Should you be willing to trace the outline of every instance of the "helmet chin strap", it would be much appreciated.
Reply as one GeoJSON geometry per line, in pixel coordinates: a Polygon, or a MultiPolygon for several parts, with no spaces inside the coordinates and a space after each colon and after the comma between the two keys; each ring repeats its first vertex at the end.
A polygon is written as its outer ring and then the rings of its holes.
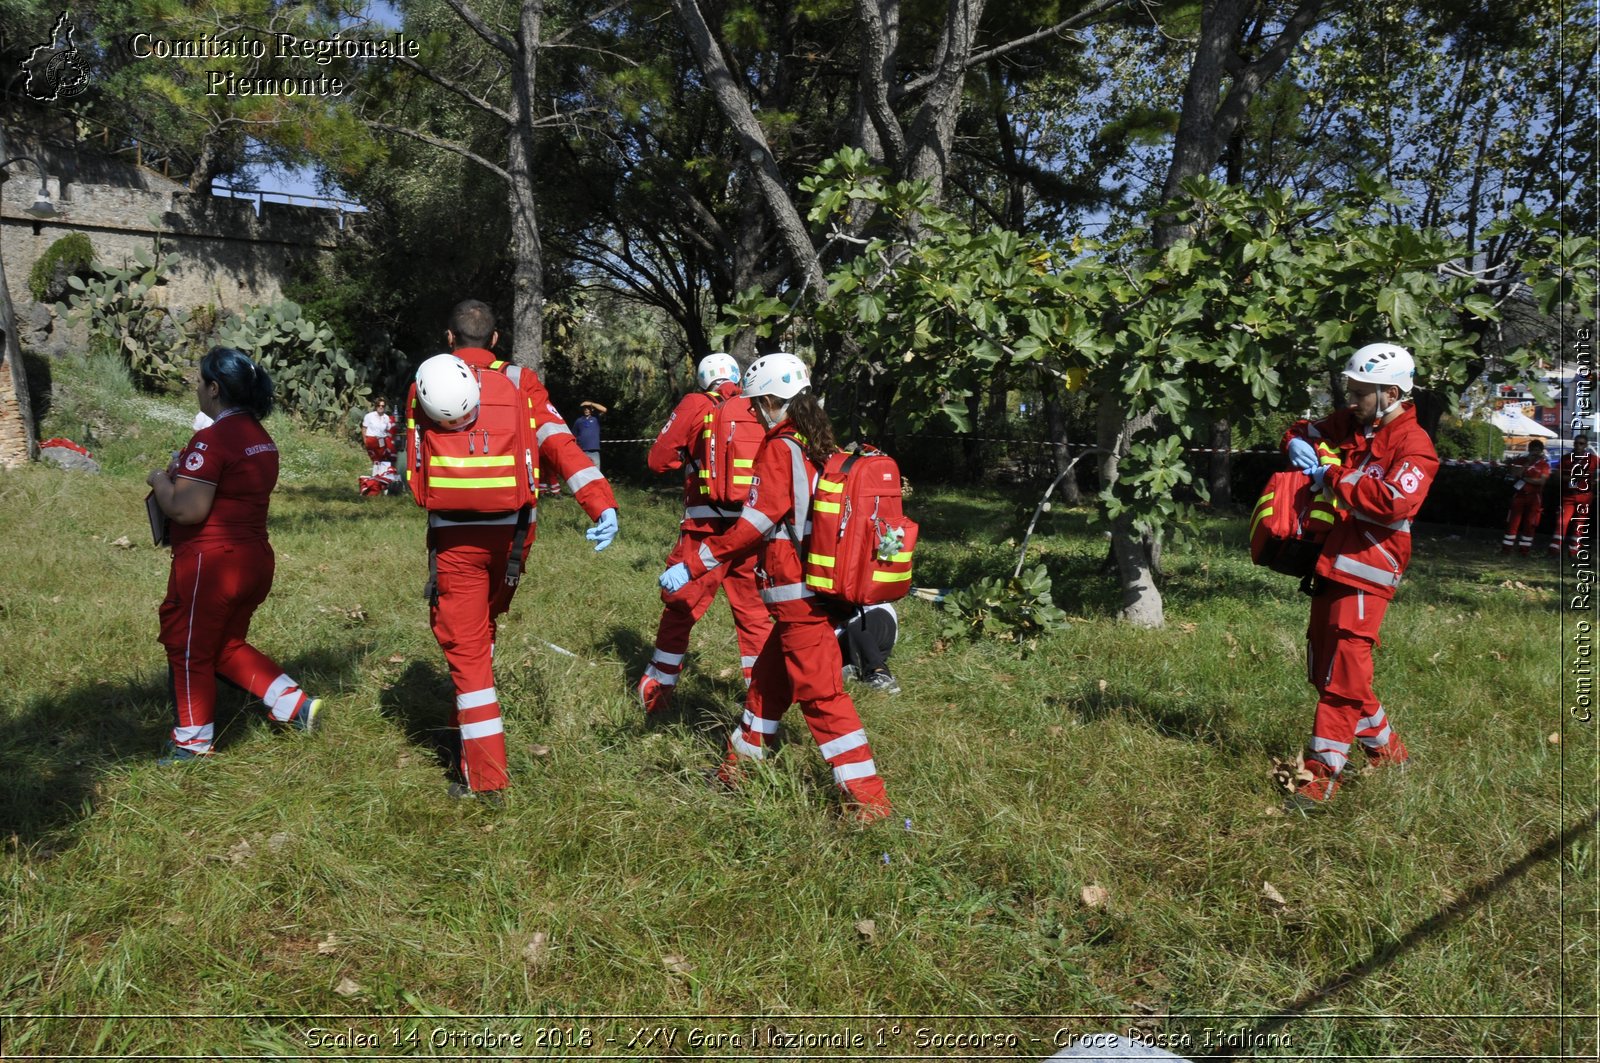
{"type": "Polygon", "coordinates": [[[752,405],[764,425],[770,429],[783,421],[787,414],[788,405],[787,401],[774,412],[769,412],[766,402],[753,402],[752,405]]]}
{"type": "Polygon", "coordinates": [[[1376,408],[1375,421],[1380,422],[1390,413],[1399,408],[1406,398],[1406,393],[1402,391],[1400,397],[1393,403],[1387,406],[1382,405],[1383,396],[1387,386],[1380,386],[1378,393],[1380,405],[1376,408]]]}

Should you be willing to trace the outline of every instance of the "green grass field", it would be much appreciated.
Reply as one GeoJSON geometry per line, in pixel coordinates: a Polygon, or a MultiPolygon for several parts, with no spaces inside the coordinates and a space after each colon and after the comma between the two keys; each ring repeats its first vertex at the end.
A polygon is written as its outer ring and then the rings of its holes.
{"type": "MultiPolygon", "coordinates": [[[[647,660],[659,607],[653,580],[676,532],[676,487],[619,490],[622,536],[599,555],[580,536],[588,521],[569,498],[545,502],[533,559],[496,651],[515,789],[506,810],[448,801],[436,750],[448,740],[449,683],[425,616],[421,518],[408,499],[355,497],[360,447],[272,420],[284,467],[271,518],[278,579],[251,638],[327,701],[326,730],[309,738],[273,731],[237,693],[222,697],[220,755],[203,766],[163,770],[152,763],[168,723],[164,658],[154,634],[169,559],[147,543],[141,478],[187,438],[188,405],[138,396],[105,365],[59,365],[44,435],[93,436],[103,476],[41,467],[0,474],[0,809],[3,813],[0,1057],[216,1055],[314,1059],[391,1054],[566,1057],[1043,1058],[1065,1034],[1134,1029],[1197,1056],[1219,1046],[1266,1057],[1590,1058],[1595,1054],[1596,874],[1593,826],[1564,848],[1553,838],[1588,821],[1596,805],[1596,729],[1562,712],[1563,633],[1573,633],[1553,564],[1496,557],[1493,536],[1422,528],[1415,564],[1385,626],[1378,688],[1415,758],[1407,772],[1354,778],[1322,817],[1281,816],[1270,759],[1294,754],[1308,733],[1313,699],[1301,662],[1306,603],[1288,579],[1249,566],[1242,517],[1204,517],[1167,557],[1167,628],[1140,632],[1115,623],[1103,541],[1081,512],[1055,511],[1028,554],[1047,563],[1072,624],[1025,656],[1003,642],[940,644],[934,605],[906,602],[894,667],[905,692],[856,696],[899,819],[863,831],[836,820],[829,777],[796,711],[784,722],[785,750],[736,795],[705,785],[741,696],[732,626],[720,602],[698,628],[673,718],[647,729],[630,689],[647,660]],[[674,1038],[646,1043],[634,1031],[655,1025],[674,1038]],[[833,1037],[791,1047],[776,1033],[833,1037]],[[708,1048],[695,1031],[739,1038],[708,1048]]],[[[910,503],[924,527],[917,582],[943,586],[1010,571],[1030,498],[924,487],[910,503]]]]}

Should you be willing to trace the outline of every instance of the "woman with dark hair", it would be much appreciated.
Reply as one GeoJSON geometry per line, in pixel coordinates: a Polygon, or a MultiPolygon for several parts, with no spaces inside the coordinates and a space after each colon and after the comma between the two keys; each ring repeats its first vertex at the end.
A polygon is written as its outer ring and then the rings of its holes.
{"type": "Polygon", "coordinates": [[[147,479],[157,504],[169,519],[173,557],[166,597],[160,607],[160,641],[166,649],[177,719],[160,764],[191,760],[211,754],[218,675],[262,700],[272,720],[307,733],[315,728],[322,700],[309,697],[282,668],[246,641],[250,619],[270,591],[275,563],[266,528],[269,498],[279,476],[278,448],[259,422],[273,409],[273,385],[269,375],[239,350],[216,346],[201,359],[197,397],[201,409],[214,423],[199,431],[166,469],[152,470],[147,479]]]}
{"type": "Polygon", "coordinates": [[[761,597],[774,615],[775,625],[753,668],[742,721],[731,736],[719,779],[735,784],[746,760],[762,760],[775,739],[782,716],[796,700],[842,795],[847,816],[864,823],[888,817],[892,811],[858,712],[842,685],[842,660],[832,617],[804,581],[800,549],[807,536],[813,487],[822,467],[838,448],[825,410],[811,392],[807,366],[792,354],[776,353],[755,360],[745,374],[742,391],[769,430],[755,459],[755,484],[738,520],[726,531],[705,540],[685,561],[672,565],[658,579],[664,591],[675,592],[692,579],[760,550],[761,597]]]}

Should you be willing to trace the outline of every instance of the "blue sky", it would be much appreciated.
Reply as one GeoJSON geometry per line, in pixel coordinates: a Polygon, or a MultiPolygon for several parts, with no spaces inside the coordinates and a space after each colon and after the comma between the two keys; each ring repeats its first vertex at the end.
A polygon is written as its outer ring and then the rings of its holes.
{"type": "MultiPolygon", "coordinates": [[[[290,197],[330,197],[344,201],[347,210],[360,211],[364,209],[337,187],[324,192],[318,187],[318,170],[313,167],[284,168],[274,167],[253,167],[246,172],[246,182],[267,199],[281,201],[290,197]]],[[[401,17],[394,5],[380,0],[374,0],[366,5],[363,14],[365,21],[385,30],[397,29],[401,23],[401,17]]],[[[245,198],[255,198],[255,193],[240,193],[245,198]]],[[[361,19],[350,19],[352,25],[361,19]]],[[[220,191],[214,194],[227,196],[220,191]]]]}

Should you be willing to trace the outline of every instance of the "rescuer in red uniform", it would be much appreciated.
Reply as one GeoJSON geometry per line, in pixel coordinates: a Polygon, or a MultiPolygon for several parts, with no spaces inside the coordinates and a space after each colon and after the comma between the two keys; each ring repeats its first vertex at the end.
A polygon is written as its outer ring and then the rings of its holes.
{"type": "Polygon", "coordinates": [[[160,764],[188,761],[209,755],[213,749],[216,679],[219,675],[261,700],[273,721],[307,733],[317,726],[322,701],[306,694],[295,679],[246,640],[251,618],[271,590],[275,558],[266,533],[269,498],[278,480],[279,458],[276,446],[260,422],[272,409],[273,385],[267,373],[239,350],[216,346],[201,359],[197,395],[200,408],[213,422],[197,432],[166,469],[152,470],[146,479],[160,508],[169,519],[173,556],[166,596],[160,607],[160,640],[167,653],[177,719],[160,764]]]}
{"type": "Polygon", "coordinates": [[[810,391],[809,371],[793,354],[775,353],[755,360],[744,375],[743,390],[769,430],[755,460],[755,484],[740,515],[729,529],[704,541],[682,561],[672,564],[658,579],[663,590],[675,592],[697,578],[759,551],[762,598],[774,615],[775,627],[754,666],[742,721],[731,736],[719,777],[736,783],[745,762],[764,760],[784,713],[796,700],[843,797],[847,815],[864,822],[885,818],[892,811],[863,726],[852,699],[843,691],[842,660],[832,617],[804,582],[800,546],[806,541],[814,483],[827,458],[838,449],[826,413],[810,391]]]}
{"type": "Polygon", "coordinates": [[[1321,806],[1333,797],[1355,740],[1373,764],[1403,764],[1409,755],[1372,688],[1372,662],[1382,620],[1411,556],[1411,524],[1435,478],[1439,460],[1410,403],[1402,401],[1412,388],[1416,369],[1410,352],[1392,343],[1372,343],[1357,350],[1347,362],[1344,375],[1348,406],[1321,420],[1294,424],[1284,438],[1289,454],[1321,490],[1326,488],[1335,499],[1337,519],[1315,568],[1307,648],[1308,678],[1319,694],[1306,768],[1313,778],[1289,797],[1291,807],[1304,811],[1321,806]]]}
{"type": "MultiPolygon", "coordinates": [[[[736,563],[720,567],[672,592],[662,591],[664,608],[659,621],[652,659],[637,687],[639,699],[648,714],[669,707],[689,645],[691,630],[713,602],[719,585],[727,598],[734,619],[743,675],[747,686],[755,662],[772,629],[772,620],[755,581],[756,556],[753,552],[736,563]]],[[[739,510],[716,507],[701,471],[705,468],[704,440],[708,422],[719,404],[740,395],[738,362],[729,355],[718,353],[703,358],[696,369],[699,390],[686,394],[674,409],[646,457],[649,469],[658,475],[683,468],[685,510],[678,539],[666,560],[669,566],[686,559],[704,540],[727,530],[739,516],[739,510]]]]}
{"type": "Polygon", "coordinates": [[[1519,547],[1521,555],[1526,556],[1530,554],[1536,529],[1542,514],[1542,495],[1544,487],[1551,474],[1551,468],[1544,456],[1545,448],[1542,442],[1536,439],[1529,442],[1527,456],[1519,464],[1519,474],[1513,486],[1513,496],[1508,516],[1507,528],[1502,541],[1501,554],[1510,554],[1514,546],[1519,547]]]}
{"type": "Polygon", "coordinates": [[[1593,505],[1597,467],[1596,455],[1590,450],[1588,435],[1580,433],[1573,438],[1573,450],[1561,458],[1558,475],[1560,509],[1549,547],[1549,556],[1559,558],[1564,544],[1569,557],[1576,556],[1582,543],[1588,540],[1592,531],[1593,505]]]}
{"type": "MultiPolygon", "coordinates": [[[[502,715],[491,663],[498,617],[507,611],[518,586],[505,578],[520,521],[519,512],[429,512],[428,537],[432,561],[430,620],[436,638],[445,655],[456,693],[456,719],[461,741],[461,780],[451,783],[448,793],[457,798],[484,797],[498,803],[500,791],[509,786],[502,715]]],[[[609,546],[617,533],[616,501],[607,481],[579,447],[536,374],[525,367],[515,367],[520,391],[535,414],[537,459],[541,467],[556,470],[595,525],[584,533],[599,552],[609,546]]],[[[415,389],[416,402],[437,429],[472,431],[479,399],[475,376],[446,371],[429,380],[435,367],[448,370],[450,358],[436,355],[419,367],[415,389]]],[[[470,299],[456,306],[446,336],[454,358],[480,372],[499,372],[508,366],[490,351],[498,339],[493,313],[485,303],[470,299]]],[[[521,524],[525,531],[518,554],[520,568],[535,537],[537,512],[534,506],[521,524]]],[[[428,427],[412,422],[407,425],[409,455],[421,455],[420,433],[428,427]]],[[[411,471],[419,501],[434,470],[411,471]]]]}

